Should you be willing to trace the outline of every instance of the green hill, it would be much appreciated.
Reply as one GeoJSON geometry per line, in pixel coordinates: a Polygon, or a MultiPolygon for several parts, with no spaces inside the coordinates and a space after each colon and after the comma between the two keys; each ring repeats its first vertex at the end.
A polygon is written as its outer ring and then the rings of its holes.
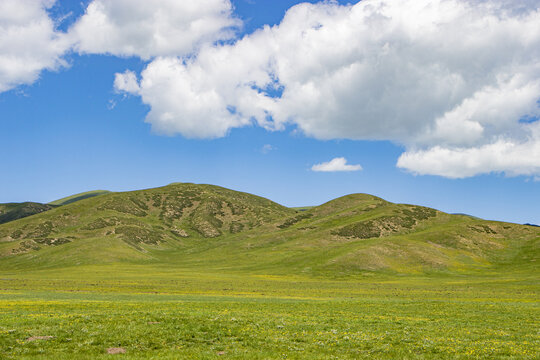
{"type": "Polygon", "coordinates": [[[51,205],[65,205],[89,198],[109,193],[109,191],[105,190],[94,190],[92,191],[85,192],[77,194],[76,194],[66,197],[50,202],[48,203],[51,205]]]}
{"type": "Polygon", "coordinates": [[[33,215],[49,210],[54,208],[55,206],[48,204],[44,204],[32,202],[25,202],[23,203],[12,203],[0,204],[0,224],[6,223],[12,221],[33,215]]]}
{"type": "Polygon", "coordinates": [[[263,198],[210,185],[172,184],[161,188],[121,193],[109,193],[87,198],[37,215],[0,225],[0,263],[4,268],[53,267],[108,263],[165,264],[204,271],[234,271],[267,274],[302,274],[320,276],[344,276],[374,272],[403,273],[429,273],[434,272],[467,273],[506,267],[528,270],[536,266],[539,256],[540,228],[483,220],[463,215],[451,215],[426,207],[391,203],[371,195],[355,194],[342,197],[319,206],[296,210],[287,208],[263,198]]]}
{"type": "Polygon", "coordinates": [[[20,219],[0,227],[0,254],[7,263],[52,266],[61,266],[120,261],[152,260],[179,249],[207,247],[210,238],[224,237],[268,223],[295,213],[295,211],[259,197],[210,185],[174,184],[161,188],[121,193],[111,193],[89,198],[65,205],[31,218],[20,219]]]}
{"type": "Polygon", "coordinates": [[[45,204],[33,202],[11,203],[0,204],[0,224],[9,222],[41,213],[52,209],[56,207],[69,204],[88,198],[109,193],[109,191],[101,190],[96,190],[73,195],[45,204]]]}

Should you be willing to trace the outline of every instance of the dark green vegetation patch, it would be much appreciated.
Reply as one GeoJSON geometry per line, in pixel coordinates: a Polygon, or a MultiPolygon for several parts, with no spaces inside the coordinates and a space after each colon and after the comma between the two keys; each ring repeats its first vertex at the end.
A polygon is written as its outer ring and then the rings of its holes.
{"type": "Polygon", "coordinates": [[[128,243],[135,245],[142,243],[152,245],[157,245],[162,240],[162,236],[158,231],[154,231],[150,229],[143,228],[139,226],[120,226],[115,229],[115,233],[121,235],[124,240],[128,243]]]}
{"type": "MultiPolygon", "coordinates": [[[[294,217],[288,218],[290,219],[285,220],[285,222],[277,226],[281,229],[284,229],[289,227],[303,220],[313,217],[313,213],[302,213],[294,217]]],[[[307,211],[305,210],[298,210],[301,211],[307,211]]]]}
{"type": "Polygon", "coordinates": [[[417,206],[402,205],[402,208],[397,208],[393,211],[395,215],[391,216],[384,215],[374,219],[357,222],[346,226],[338,230],[333,232],[333,234],[346,237],[353,237],[363,239],[385,236],[396,233],[404,232],[413,228],[423,221],[436,216],[437,214],[436,210],[428,208],[417,206]]]}

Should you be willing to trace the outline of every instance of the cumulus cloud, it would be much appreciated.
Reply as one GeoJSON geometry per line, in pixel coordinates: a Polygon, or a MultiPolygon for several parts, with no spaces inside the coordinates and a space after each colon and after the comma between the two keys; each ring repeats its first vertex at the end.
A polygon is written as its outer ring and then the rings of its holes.
{"type": "Polygon", "coordinates": [[[491,143],[474,147],[461,147],[451,148],[436,146],[423,150],[410,150],[401,155],[396,164],[400,167],[421,175],[439,175],[451,178],[463,178],[491,172],[505,173],[510,176],[521,175],[529,175],[535,177],[540,173],[540,126],[536,125],[531,131],[532,137],[522,142],[511,139],[501,139],[491,143]]]}
{"type": "Polygon", "coordinates": [[[115,73],[114,87],[117,92],[123,92],[135,94],[139,92],[140,88],[138,83],[137,76],[133,71],[127,70],[123,73],[115,73]]]}
{"type": "Polygon", "coordinates": [[[76,49],[82,53],[104,53],[121,56],[137,56],[147,60],[157,56],[189,54],[197,48],[201,43],[205,43],[229,39],[234,36],[233,28],[240,24],[232,15],[232,6],[229,0],[205,0],[189,1],[167,0],[154,1],[142,0],[93,0],[88,6],[85,13],[70,30],[70,34],[76,42],[76,49]]]}
{"type": "Polygon", "coordinates": [[[431,173],[454,177],[490,172],[504,172],[510,175],[527,174],[537,171],[540,160],[525,149],[536,149],[540,140],[530,125],[519,121],[525,116],[540,117],[540,13],[537,3],[488,0],[364,0],[354,5],[343,6],[333,2],[299,4],[289,9],[279,25],[263,28],[232,43],[203,45],[193,57],[165,56],[153,60],[141,74],[140,82],[126,91],[138,94],[152,108],[146,120],[159,132],[172,135],[179,134],[189,137],[210,138],[224,136],[230,129],[256,124],[270,130],[282,130],[288,125],[295,126],[305,134],[318,139],[390,140],[404,145],[408,151],[399,159],[399,167],[418,173],[426,173],[423,162],[438,154],[439,166],[431,168],[431,173]],[[508,161],[494,162],[481,155],[471,170],[454,166],[460,154],[484,154],[491,146],[508,152],[510,148],[523,154],[528,160],[513,168],[508,161]]]}
{"type": "MultiPolygon", "coordinates": [[[[188,138],[215,138],[225,136],[231,128],[246,126],[250,123],[249,119],[235,112],[234,108],[230,107],[220,91],[211,85],[214,79],[209,79],[202,69],[193,69],[187,70],[182,60],[178,58],[165,57],[167,58],[158,58],[149,64],[142,74],[140,83],[136,93],[141,96],[144,102],[151,105],[151,109],[145,120],[151,124],[155,132],[166,135],[173,135],[179,133],[188,138]]],[[[127,75],[117,75],[117,79],[125,79],[127,75]]],[[[118,86],[116,90],[126,90],[118,86]]]]}
{"type": "Polygon", "coordinates": [[[64,34],[55,30],[55,25],[48,15],[47,10],[54,5],[55,0],[1,0],[0,5],[0,92],[6,91],[22,84],[30,84],[37,80],[41,71],[45,69],[54,70],[66,64],[61,57],[70,47],[70,43],[64,34]]]}
{"type": "Polygon", "coordinates": [[[362,170],[362,165],[353,165],[347,164],[347,160],[343,157],[339,157],[331,160],[331,161],[313,165],[311,170],[317,172],[343,172],[358,171],[362,170]]]}
{"type": "MultiPolygon", "coordinates": [[[[43,69],[55,70],[66,64],[62,56],[73,49],[84,54],[107,54],[119,56],[137,56],[146,60],[166,55],[180,56],[189,55],[196,51],[201,44],[212,44],[218,41],[232,39],[241,23],[232,13],[232,6],[229,0],[209,0],[189,1],[161,0],[157,2],[138,0],[94,0],[90,2],[85,12],[70,28],[67,33],[57,31],[55,22],[49,15],[47,11],[55,4],[55,0],[1,0],[0,5],[0,92],[11,89],[21,84],[31,84],[36,80],[43,69]]],[[[115,88],[122,91],[137,93],[138,87],[136,75],[130,71],[115,76],[115,88]]]]}
{"type": "Polygon", "coordinates": [[[230,0],[207,0],[195,1],[92,0],[85,12],[66,33],[56,31],[54,22],[46,13],[55,0],[2,0],[0,4],[0,92],[35,81],[43,69],[57,69],[63,65],[62,55],[73,46],[79,53],[136,56],[149,61],[140,75],[129,70],[115,75],[114,90],[139,96],[151,108],[146,120],[157,133],[195,138],[225,137],[231,129],[248,126],[260,126],[272,131],[293,127],[308,136],[320,139],[389,140],[406,148],[396,165],[413,173],[438,175],[455,178],[493,172],[540,177],[539,135],[540,99],[540,9],[537,1],[485,0],[364,0],[352,5],[341,5],[332,1],[299,4],[289,9],[279,25],[264,27],[241,38],[233,38],[241,23],[234,16],[230,0]]]}

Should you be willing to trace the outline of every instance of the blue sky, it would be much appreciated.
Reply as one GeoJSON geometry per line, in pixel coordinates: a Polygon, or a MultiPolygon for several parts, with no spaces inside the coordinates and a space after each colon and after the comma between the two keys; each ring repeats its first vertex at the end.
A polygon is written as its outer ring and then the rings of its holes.
{"type": "MultiPolygon", "coordinates": [[[[187,50],[184,44],[162,50],[150,46],[150,54],[123,54],[70,37],[69,44],[57,56],[64,65],[44,65],[35,79],[12,80],[0,96],[0,139],[4,150],[0,167],[0,202],[47,201],[96,188],[121,191],[155,187],[174,182],[210,183],[263,196],[288,206],[316,205],[349,193],[370,193],[391,201],[423,205],[449,212],[469,213],[483,218],[523,223],[540,223],[540,161],[537,157],[538,73],[530,64],[540,41],[515,52],[520,55],[485,71],[493,48],[477,46],[488,61],[475,64],[474,83],[464,76],[473,70],[455,64],[467,59],[467,48],[447,65],[446,58],[427,60],[416,55],[409,58],[411,75],[417,62],[436,61],[463,78],[463,88],[452,88],[452,96],[431,97],[432,92],[446,93],[444,88],[409,94],[439,78],[409,78],[392,72],[396,65],[377,55],[378,63],[361,63],[377,75],[375,83],[364,74],[348,84],[349,76],[337,82],[324,74],[338,73],[331,60],[319,62],[315,54],[335,52],[335,58],[356,57],[355,64],[373,54],[385,54],[389,44],[406,41],[392,32],[383,45],[372,41],[379,28],[364,28],[363,35],[348,34],[351,21],[348,2],[320,4],[314,1],[307,11],[290,12],[288,23],[280,25],[285,12],[300,1],[235,0],[229,14],[224,16],[224,28],[234,28],[233,34],[218,33],[187,50]],[[250,51],[269,52],[263,44],[275,41],[275,47],[302,41],[290,34],[312,17],[323,28],[338,29],[335,46],[324,37],[306,36],[315,53],[282,51],[267,55],[278,65],[270,72],[278,85],[273,91],[261,85],[257,71],[246,72],[253,95],[249,105],[227,90],[231,77],[210,86],[226,101],[230,113],[210,110],[207,115],[225,116],[219,126],[226,126],[222,133],[193,112],[185,113],[187,94],[171,83],[162,88],[153,88],[155,75],[161,58],[170,57],[174,68],[202,82],[215,81],[215,77],[201,78],[195,70],[200,68],[211,74],[216,69],[204,67],[208,60],[222,53],[225,65],[238,61],[243,69],[259,69],[249,61],[250,51]],[[288,89],[305,89],[310,84],[338,105],[333,107],[318,100],[311,110],[297,106],[311,103],[288,89]],[[312,166],[342,157],[362,170],[313,172],[312,166]],[[357,54],[339,48],[339,36],[364,37],[357,54]],[[496,85],[489,79],[497,73],[519,73],[519,79],[496,85]],[[135,87],[118,86],[117,78],[134,73],[135,87]],[[172,106],[159,96],[166,92],[179,102],[172,106]],[[460,166],[461,155],[474,159],[470,165],[460,166]],[[265,25],[277,25],[274,32],[257,31],[265,25]],[[315,76],[310,64],[304,66],[303,56],[318,67],[315,76]],[[292,75],[278,66],[292,63],[292,75]],[[243,37],[248,46],[243,51],[238,43],[243,37]],[[268,122],[258,115],[263,105],[268,122]],[[397,97],[384,98],[398,87],[397,97]],[[504,91],[521,94],[511,99],[504,91]],[[519,70],[509,68],[521,60],[519,70]],[[282,102],[267,100],[282,96],[282,102]],[[368,107],[383,98],[386,102],[368,107]],[[467,121],[457,117],[468,113],[467,121]],[[518,120],[528,115],[528,123],[518,120]],[[467,110],[475,100],[474,111],[467,110]],[[514,110],[512,103],[522,104],[514,110]],[[294,77],[301,72],[305,78],[294,77]]],[[[44,13],[55,23],[55,33],[71,34],[90,2],[59,1],[44,13]]],[[[426,43],[411,32],[408,49],[426,43]]],[[[419,19],[435,15],[416,9],[419,19]]],[[[480,9],[476,15],[480,20],[488,10],[480,9]]],[[[163,75],[165,79],[174,79],[180,73],[163,75]]],[[[244,78],[234,80],[238,90],[244,78]]]]}

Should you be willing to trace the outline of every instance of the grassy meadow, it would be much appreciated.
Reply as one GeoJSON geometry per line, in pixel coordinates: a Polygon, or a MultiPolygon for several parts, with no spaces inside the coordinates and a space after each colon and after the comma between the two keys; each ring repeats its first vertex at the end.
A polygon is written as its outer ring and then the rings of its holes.
{"type": "Polygon", "coordinates": [[[195,273],[189,270],[159,266],[110,265],[21,272],[0,272],[0,359],[94,359],[99,358],[220,359],[356,359],[361,358],[400,359],[536,359],[540,353],[538,283],[534,275],[497,273],[486,276],[404,276],[372,275],[346,279],[333,279],[254,275],[235,273],[195,273]],[[121,348],[125,353],[114,355],[106,353],[110,348],[121,348]]]}

